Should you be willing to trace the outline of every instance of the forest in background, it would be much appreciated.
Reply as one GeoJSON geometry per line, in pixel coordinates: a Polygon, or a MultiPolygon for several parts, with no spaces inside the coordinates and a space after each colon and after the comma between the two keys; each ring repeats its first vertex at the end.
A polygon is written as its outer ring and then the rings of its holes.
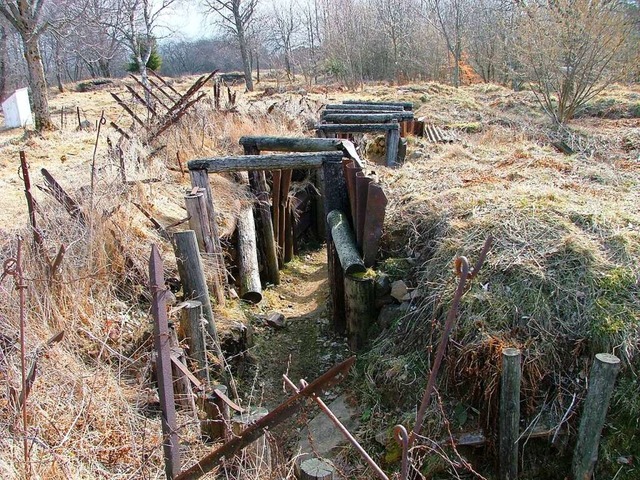
{"type": "MultiPolygon", "coordinates": [[[[586,54],[612,62],[607,67],[607,80],[638,82],[640,72],[637,47],[640,36],[640,1],[588,2],[584,0],[562,0],[557,2],[490,0],[274,0],[160,0],[31,0],[3,3],[5,10],[24,4],[39,8],[31,34],[37,38],[47,83],[62,88],[65,83],[91,78],[124,76],[133,57],[152,43],[162,58],[160,70],[164,75],[175,76],[218,70],[225,71],[248,69],[255,76],[257,69],[279,68],[289,77],[302,76],[308,84],[337,80],[353,88],[364,81],[437,81],[457,85],[483,81],[500,83],[517,89],[525,82],[536,80],[536,68],[546,57],[556,63],[560,72],[575,60],[589,61],[586,54]],[[204,24],[210,23],[213,35],[208,38],[186,39],[180,32],[167,29],[169,17],[185,5],[202,15],[204,24]],[[591,51],[583,51],[585,39],[591,35],[605,38],[591,51]],[[574,52],[576,58],[567,58],[567,51],[574,52]]],[[[0,15],[0,96],[4,97],[14,89],[24,86],[29,75],[24,57],[25,47],[19,32],[5,16],[0,15]]]]}

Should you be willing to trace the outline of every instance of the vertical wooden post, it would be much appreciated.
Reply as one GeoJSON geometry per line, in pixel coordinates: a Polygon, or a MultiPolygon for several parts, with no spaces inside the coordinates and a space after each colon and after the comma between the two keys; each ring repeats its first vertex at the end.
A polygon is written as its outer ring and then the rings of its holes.
{"type": "Polygon", "coordinates": [[[204,410],[206,414],[206,418],[201,421],[201,433],[205,441],[213,442],[227,439],[230,433],[229,431],[230,411],[229,407],[216,392],[216,390],[226,395],[227,393],[227,387],[222,385],[215,386],[212,394],[206,397],[204,404],[204,410]]]}
{"type": "Polygon", "coordinates": [[[500,400],[500,422],[499,426],[500,438],[500,480],[516,480],[518,472],[518,446],[520,415],[521,356],[520,350],[515,348],[503,348],[502,353],[502,366],[500,400]]]}
{"type": "Polygon", "coordinates": [[[316,218],[315,221],[316,230],[319,242],[326,237],[326,216],[328,212],[325,212],[323,204],[325,194],[324,189],[324,181],[323,168],[315,169],[315,187],[319,193],[314,202],[316,218]]]}
{"type": "MultiPolygon", "coordinates": [[[[262,289],[260,279],[257,252],[255,223],[253,215],[253,209],[251,203],[243,206],[240,212],[237,225],[238,239],[238,262],[240,281],[240,297],[244,300],[256,304],[262,300],[262,289]]],[[[241,183],[248,186],[248,176],[246,172],[240,172],[241,183]]]]}
{"type": "Polygon", "coordinates": [[[202,188],[198,187],[194,187],[192,191],[184,195],[185,205],[189,218],[189,228],[195,232],[198,245],[203,252],[210,253],[215,253],[211,230],[207,212],[205,199],[206,191],[202,188]]]}
{"type": "Polygon", "coordinates": [[[180,323],[189,347],[189,357],[197,363],[198,367],[196,375],[207,383],[209,378],[208,369],[208,363],[206,360],[206,351],[204,329],[202,322],[204,318],[202,311],[202,302],[194,300],[187,300],[181,313],[180,323]]]}
{"type": "MultiPolygon", "coordinates": [[[[267,478],[270,472],[272,463],[270,446],[265,435],[263,435],[244,449],[245,458],[248,462],[256,476],[255,478],[267,478]]],[[[231,421],[234,434],[238,435],[249,426],[267,415],[269,412],[266,408],[258,407],[248,412],[234,416],[231,421]]]]}
{"type": "MultiPolygon", "coordinates": [[[[333,241],[330,227],[325,216],[324,225],[326,237],[329,280],[332,308],[332,322],[336,332],[343,333],[346,329],[344,297],[344,275],[333,241]]],[[[350,207],[347,192],[346,180],[343,173],[342,162],[323,162],[324,193],[323,206],[326,213],[336,210],[346,212],[350,207]]]]}
{"type": "MultiPolygon", "coordinates": [[[[400,139],[400,135],[399,128],[387,130],[386,135],[386,163],[388,167],[395,166],[398,153],[398,147],[400,139]]],[[[393,123],[397,124],[397,120],[393,123]]]]}
{"type": "Polygon", "coordinates": [[[344,280],[345,308],[345,314],[349,345],[353,352],[362,348],[367,339],[368,330],[375,317],[374,304],[374,281],[370,278],[364,278],[353,275],[345,275],[344,280]]]}
{"type": "Polygon", "coordinates": [[[578,480],[591,480],[598,455],[598,448],[601,434],[615,382],[620,366],[620,361],[618,357],[605,353],[600,353],[595,356],[595,360],[590,373],[588,390],[583,409],[578,435],[578,440],[574,452],[572,467],[573,479],[578,480]]]}
{"type": "Polygon", "coordinates": [[[335,467],[328,462],[320,458],[310,458],[303,461],[300,465],[298,479],[301,480],[333,480],[335,473],[335,467]]]}
{"type": "Polygon", "coordinates": [[[286,256],[286,246],[287,228],[290,228],[290,219],[288,219],[289,214],[288,201],[289,191],[291,183],[292,173],[292,169],[282,170],[280,189],[279,207],[280,217],[280,221],[278,235],[278,244],[280,247],[280,252],[281,263],[283,264],[287,261],[286,256]]]}
{"type": "MultiPolygon", "coordinates": [[[[268,188],[264,171],[249,171],[249,181],[251,189],[257,198],[257,203],[256,207],[262,232],[258,239],[264,244],[265,262],[265,266],[267,281],[275,285],[280,284],[280,277],[278,265],[277,248],[274,233],[274,225],[271,215],[268,188]]],[[[260,153],[256,146],[244,146],[245,154],[257,155],[260,153]]]]}
{"type": "Polygon", "coordinates": [[[149,283],[152,296],[152,315],[154,319],[154,341],[157,354],[156,360],[159,396],[162,410],[163,445],[165,462],[165,472],[167,479],[171,480],[179,474],[181,468],[174,397],[172,383],[172,373],[170,353],[170,339],[166,309],[166,290],[163,271],[163,263],[156,245],[152,245],[152,249],[149,264],[149,283]]]}
{"type": "Polygon", "coordinates": [[[224,368],[224,359],[221,352],[219,340],[214,320],[213,312],[204,274],[202,263],[197,245],[195,233],[191,230],[182,232],[178,232],[173,236],[174,244],[174,249],[177,260],[177,265],[180,277],[182,282],[184,294],[186,300],[199,300],[202,304],[202,311],[203,315],[206,320],[206,327],[207,331],[214,341],[217,355],[220,361],[221,368],[224,368]]]}
{"type": "Polygon", "coordinates": [[[192,186],[204,189],[204,201],[209,223],[209,229],[212,237],[217,280],[214,283],[214,294],[217,304],[222,306],[225,304],[224,289],[226,282],[226,272],[222,248],[220,242],[219,233],[216,220],[216,215],[213,200],[213,195],[210,184],[207,170],[195,170],[190,172],[192,186]]]}
{"type": "Polygon", "coordinates": [[[285,263],[286,263],[292,260],[294,255],[294,246],[295,238],[294,233],[293,210],[293,204],[288,197],[286,201],[285,216],[285,240],[284,259],[285,263]]]}
{"type": "Polygon", "coordinates": [[[280,238],[279,234],[280,230],[281,215],[280,208],[280,195],[282,174],[282,170],[273,170],[272,173],[273,182],[272,195],[273,217],[274,238],[276,243],[277,255],[279,268],[282,268],[283,252],[284,246],[280,242],[280,238]]]}

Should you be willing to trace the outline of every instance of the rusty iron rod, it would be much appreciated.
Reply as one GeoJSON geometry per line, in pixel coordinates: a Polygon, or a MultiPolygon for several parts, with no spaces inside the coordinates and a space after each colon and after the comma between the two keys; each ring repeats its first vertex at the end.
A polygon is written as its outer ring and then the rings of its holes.
{"type": "MultiPolygon", "coordinates": [[[[311,396],[322,410],[336,427],[363,458],[366,462],[376,473],[381,480],[389,480],[388,477],[358,442],[324,402],[323,400],[314,393],[311,396]]],[[[297,394],[301,391],[296,386],[285,374],[283,377],[284,382],[297,394]]],[[[303,388],[307,387],[307,382],[301,379],[300,383],[303,388]]]]}
{"type": "Polygon", "coordinates": [[[355,357],[351,357],[343,362],[333,367],[308,385],[293,396],[289,398],[270,413],[246,427],[240,434],[204,457],[198,462],[179,474],[174,480],[192,480],[200,478],[216,467],[226,458],[230,458],[236,453],[261,437],[266,429],[272,428],[293,415],[301,406],[301,399],[309,397],[321,390],[336,384],[344,379],[355,362],[355,357]]]}
{"type": "Polygon", "coordinates": [[[409,466],[408,462],[409,436],[407,431],[404,426],[399,424],[394,427],[393,432],[394,436],[396,440],[400,445],[402,449],[402,456],[401,469],[400,480],[408,480],[408,470],[409,466]]]}
{"type": "Polygon", "coordinates": [[[170,339],[167,316],[166,301],[166,289],[164,280],[163,263],[155,243],[152,247],[149,263],[149,286],[152,296],[152,315],[154,319],[154,333],[155,347],[157,354],[156,361],[157,379],[159,395],[162,411],[163,444],[166,476],[168,480],[172,480],[180,471],[180,456],[173,386],[170,339]]]}
{"type": "Polygon", "coordinates": [[[490,248],[493,240],[491,235],[485,241],[483,248],[473,269],[471,271],[468,261],[464,256],[460,257],[456,260],[456,266],[457,272],[460,278],[456,291],[453,298],[451,307],[448,313],[442,336],[425,390],[421,402],[416,418],[416,422],[414,428],[409,437],[409,446],[413,445],[422,428],[425,414],[430,402],[431,394],[435,386],[435,382],[441,365],[448,342],[449,336],[454,324],[458,311],[460,301],[465,291],[465,287],[467,280],[475,277],[482,266],[490,248]]]}

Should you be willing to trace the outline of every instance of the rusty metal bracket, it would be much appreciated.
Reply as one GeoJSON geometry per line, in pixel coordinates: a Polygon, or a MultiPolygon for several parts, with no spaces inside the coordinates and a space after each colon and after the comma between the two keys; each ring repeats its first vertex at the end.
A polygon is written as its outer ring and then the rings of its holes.
{"type": "Polygon", "coordinates": [[[450,333],[454,325],[458,310],[460,301],[465,292],[466,281],[476,276],[482,266],[491,247],[493,239],[490,235],[485,242],[483,248],[473,269],[470,268],[468,260],[464,257],[459,257],[455,263],[456,272],[460,278],[445,324],[442,336],[425,390],[416,417],[416,422],[414,428],[409,437],[409,446],[413,445],[422,428],[426,411],[430,403],[431,396],[447,345],[450,333]]]}
{"type": "Polygon", "coordinates": [[[229,458],[262,436],[266,430],[275,426],[289,418],[301,407],[301,400],[311,396],[342,381],[347,375],[351,367],[355,362],[355,356],[350,358],[335,366],[277,407],[275,410],[250,425],[236,437],[224,444],[178,475],[174,480],[191,480],[200,478],[220,464],[224,458],[229,458]]]}

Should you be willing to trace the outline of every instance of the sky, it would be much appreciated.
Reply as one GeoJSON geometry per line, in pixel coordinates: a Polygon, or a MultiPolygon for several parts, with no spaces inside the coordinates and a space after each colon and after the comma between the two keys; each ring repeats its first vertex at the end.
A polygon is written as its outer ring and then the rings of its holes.
{"type": "Polygon", "coordinates": [[[206,18],[201,12],[201,7],[194,5],[190,2],[181,2],[180,7],[163,17],[161,22],[166,26],[165,28],[159,27],[158,31],[161,36],[170,36],[174,38],[194,39],[211,36],[212,31],[215,27],[211,26],[213,22],[211,18],[206,18]]]}

